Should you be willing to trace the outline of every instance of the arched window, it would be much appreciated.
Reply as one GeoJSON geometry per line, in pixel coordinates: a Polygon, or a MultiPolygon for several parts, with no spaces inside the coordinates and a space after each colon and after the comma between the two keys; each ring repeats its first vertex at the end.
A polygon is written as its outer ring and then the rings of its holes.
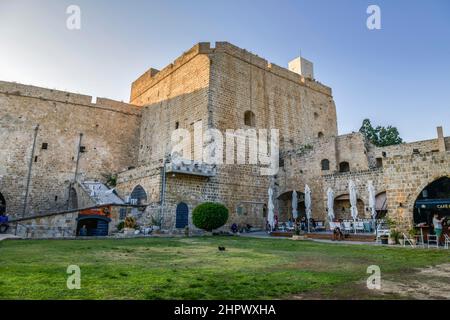
{"type": "Polygon", "coordinates": [[[318,138],[323,138],[324,136],[323,132],[319,132],[318,134],[318,138]]]}
{"type": "Polygon", "coordinates": [[[147,200],[147,195],[143,187],[139,185],[133,189],[133,190],[130,196],[130,198],[131,204],[138,205],[144,204],[147,200]]]}
{"type": "Polygon", "coordinates": [[[251,111],[246,111],[244,114],[244,124],[247,126],[255,127],[256,125],[255,114],[251,111]]]}
{"type": "Polygon", "coordinates": [[[341,162],[339,165],[339,172],[349,172],[350,170],[350,166],[348,162],[341,162]]]}
{"type": "Polygon", "coordinates": [[[323,159],[321,162],[321,167],[323,171],[329,170],[330,168],[330,164],[328,159],[323,159]]]}

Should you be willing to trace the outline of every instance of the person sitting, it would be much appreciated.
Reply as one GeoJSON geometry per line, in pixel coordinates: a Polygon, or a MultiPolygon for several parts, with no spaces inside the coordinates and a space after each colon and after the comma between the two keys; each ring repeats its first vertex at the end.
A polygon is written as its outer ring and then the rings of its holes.
{"type": "Polygon", "coordinates": [[[79,236],[87,236],[87,230],[86,225],[83,225],[81,229],[79,231],[79,236]]]}
{"type": "Polygon", "coordinates": [[[300,224],[301,230],[304,231],[307,229],[306,217],[305,219],[304,215],[301,219],[300,224]]]}
{"type": "Polygon", "coordinates": [[[339,227],[335,227],[337,228],[334,228],[332,238],[333,241],[340,241],[344,240],[344,235],[339,227]]]}
{"type": "Polygon", "coordinates": [[[9,227],[8,220],[9,222],[8,216],[4,215],[6,214],[1,214],[0,217],[0,233],[6,233],[9,227]]]}
{"type": "Polygon", "coordinates": [[[309,221],[310,225],[310,230],[313,231],[316,229],[316,223],[314,219],[312,218],[311,217],[309,221]]]}

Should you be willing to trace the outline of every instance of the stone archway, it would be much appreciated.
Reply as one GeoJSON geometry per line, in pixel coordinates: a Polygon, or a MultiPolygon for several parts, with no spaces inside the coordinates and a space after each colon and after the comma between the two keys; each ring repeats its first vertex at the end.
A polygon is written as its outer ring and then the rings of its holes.
{"type": "MultiPolygon", "coordinates": [[[[281,193],[277,198],[278,210],[278,218],[280,222],[285,222],[292,218],[292,196],[293,190],[281,193]]],[[[296,190],[298,197],[297,209],[298,211],[298,217],[306,216],[305,211],[304,193],[300,191],[296,190]]]]}
{"type": "Polygon", "coordinates": [[[147,201],[147,194],[145,190],[141,185],[137,185],[133,190],[130,196],[130,200],[132,204],[137,205],[141,205],[146,203],[147,201]]]}
{"type": "Polygon", "coordinates": [[[441,216],[450,216],[450,177],[446,176],[442,176],[425,185],[416,196],[412,209],[413,215],[413,220],[414,224],[423,223],[430,225],[432,217],[435,213],[441,216]]]}
{"type": "MultiPolygon", "coordinates": [[[[351,206],[350,201],[350,197],[348,193],[344,193],[339,195],[335,197],[334,202],[334,208],[335,218],[338,219],[352,219],[350,210],[351,206]]],[[[363,201],[359,197],[357,200],[358,217],[365,217],[366,214],[365,209],[365,205],[363,201]]]]}

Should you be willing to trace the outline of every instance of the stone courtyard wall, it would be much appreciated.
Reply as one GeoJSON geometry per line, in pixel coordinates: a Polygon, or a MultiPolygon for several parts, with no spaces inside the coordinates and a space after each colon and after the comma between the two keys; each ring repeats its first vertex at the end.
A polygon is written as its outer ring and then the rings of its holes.
{"type": "Polygon", "coordinates": [[[128,104],[100,98],[94,103],[89,96],[0,81],[0,165],[0,191],[6,199],[7,213],[12,216],[22,216],[30,161],[32,166],[29,194],[25,215],[31,215],[64,210],[68,208],[68,197],[70,186],[75,177],[79,140],[82,132],[81,145],[86,148],[86,152],[80,153],[77,180],[92,179],[105,180],[105,176],[125,169],[136,164],[140,121],[140,108],[128,104]],[[32,151],[35,129],[39,124],[34,155],[32,157],[32,151]],[[47,142],[47,149],[41,147],[47,142]]]}

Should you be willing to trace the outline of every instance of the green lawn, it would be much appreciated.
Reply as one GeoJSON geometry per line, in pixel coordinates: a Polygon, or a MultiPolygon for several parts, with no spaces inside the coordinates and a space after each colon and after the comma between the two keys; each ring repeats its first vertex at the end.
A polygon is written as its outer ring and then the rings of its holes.
{"type": "Polygon", "coordinates": [[[361,245],[341,245],[289,240],[227,237],[198,237],[194,238],[157,238],[114,240],[43,240],[39,241],[9,240],[0,242],[0,299],[253,299],[305,297],[334,298],[381,298],[378,294],[365,288],[366,270],[369,265],[380,265],[383,279],[388,278],[396,279],[415,272],[414,268],[429,266],[449,262],[449,251],[424,250],[361,245]],[[66,286],[68,265],[79,265],[81,269],[81,290],[68,290],[66,286]],[[227,247],[225,252],[218,252],[218,245],[227,247]]]}

